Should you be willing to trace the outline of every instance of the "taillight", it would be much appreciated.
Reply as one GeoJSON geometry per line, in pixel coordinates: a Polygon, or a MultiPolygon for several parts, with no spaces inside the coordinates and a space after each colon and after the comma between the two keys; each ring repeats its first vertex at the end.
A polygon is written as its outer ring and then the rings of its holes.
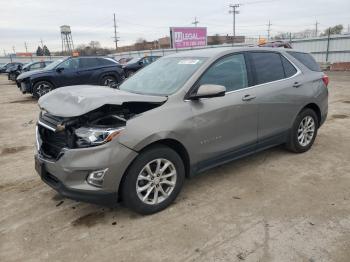
{"type": "Polygon", "coordinates": [[[322,79],[326,87],[328,86],[329,82],[329,77],[327,75],[323,75],[322,79]]]}

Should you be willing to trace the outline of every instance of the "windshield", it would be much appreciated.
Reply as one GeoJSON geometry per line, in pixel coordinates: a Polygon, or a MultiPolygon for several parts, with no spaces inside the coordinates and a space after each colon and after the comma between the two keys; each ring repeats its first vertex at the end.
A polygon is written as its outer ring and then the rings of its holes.
{"type": "Polygon", "coordinates": [[[45,70],[51,70],[55,68],[55,67],[65,60],[66,59],[61,59],[57,60],[51,63],[45,67],[45,70]]]}
{"type": "Polygon", "coordinates": [[[180,89],[191,76],[205,62],[206,58],[191,58],[168,57],[160,59],[141,70],[122,84],[119,89],[134,93],[142,94],[166,96],[171,94],[180,89]]]}

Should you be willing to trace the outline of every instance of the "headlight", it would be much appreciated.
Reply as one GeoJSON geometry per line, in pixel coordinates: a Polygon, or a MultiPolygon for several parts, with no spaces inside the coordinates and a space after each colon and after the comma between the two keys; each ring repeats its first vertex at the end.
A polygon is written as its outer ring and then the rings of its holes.
{"type": "Polygon", "coordinates": [[[82,127],[75,130],[75,134],[78,138],[76,143],[79,147],[83,147],[100,145],[107,142],[111,141],[111,140],[119,135],[124,128],[100,128],[86,127],[82,127]]]}

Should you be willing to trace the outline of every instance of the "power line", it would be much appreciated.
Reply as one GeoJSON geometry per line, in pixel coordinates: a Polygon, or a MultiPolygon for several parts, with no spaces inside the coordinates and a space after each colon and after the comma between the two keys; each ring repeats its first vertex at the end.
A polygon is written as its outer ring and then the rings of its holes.
{"type": "Polygon", "coordinates": [[[195,17],[194,20],[195,21],[191,23],[195,25],[196,28],[199,22],[197,19],[197,17],[195,17]]]}
{"type": "Polygon", "coordinates": [[[229,7],[230,8],[229,13],[233,15],[233,35],[232,44],[234,43],[235,35],[236,37],[235,30],[235,18],[236,14],[239,14],[239,11],[236,9],[238,9],[240,5],[238,4],[230,4],[229,7]]]}

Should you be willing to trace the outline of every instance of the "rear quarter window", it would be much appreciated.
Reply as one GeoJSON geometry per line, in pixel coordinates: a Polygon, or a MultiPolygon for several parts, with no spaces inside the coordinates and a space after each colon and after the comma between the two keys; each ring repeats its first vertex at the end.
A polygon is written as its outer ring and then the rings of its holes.
{"type": "Polygon", "coordinates": [[[100,65],[107,65],[105,66],[110,65],[108,66],[113,65],[117,65],[117,62],[107,58],[99,58],[99,61],[100,65]]]}
{"type": "Polygon", "coordinates": [[[315,60],[311,55],[307,53],[297,52],[286,52],[289,54],[299,61],[300,62],[309,69],[313,71],[321,72],[320,66],[318,64],[315,60]]]}
{"type": "Polygon", "coordinates": [[[297,69],[283,56],[281,56],[282,60],[283,68],[284,66],[285,76],[286,78],[290,77],[296,74],[297,73],[297,69]]]}
{"type": "Polygon", "coordinates": [[[278,80],[285,78],[284,70],[281,59],[280,54],[276,53],[268,52],[251,52],[250,54],[251,58],[255,71],[256,84],[261,84],[270,82],[278,80]]]}

